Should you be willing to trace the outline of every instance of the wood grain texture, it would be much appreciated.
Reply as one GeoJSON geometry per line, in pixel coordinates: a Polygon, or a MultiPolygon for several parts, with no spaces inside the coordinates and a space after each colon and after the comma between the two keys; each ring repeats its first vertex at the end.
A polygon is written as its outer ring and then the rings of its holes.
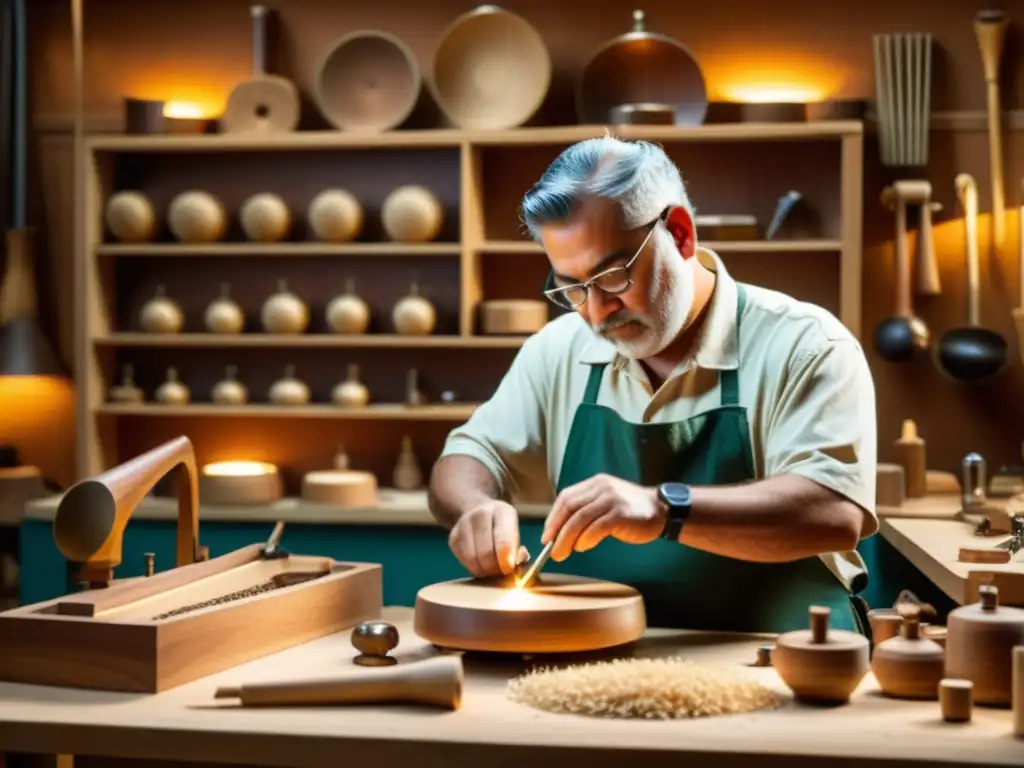
{"type": "Polygon", "coordinates": [[[519,589],[511,578],[463,579],[431,585],[420,590],[416,598],[414,628],[418,635],[439,646],[453,649],[509,653],[559,653],[589,651],[629,643],[642,636],[647,624],[642,597],[634,588],[621,584],[563,574],[542,573],[532,587],[519,589]]]}

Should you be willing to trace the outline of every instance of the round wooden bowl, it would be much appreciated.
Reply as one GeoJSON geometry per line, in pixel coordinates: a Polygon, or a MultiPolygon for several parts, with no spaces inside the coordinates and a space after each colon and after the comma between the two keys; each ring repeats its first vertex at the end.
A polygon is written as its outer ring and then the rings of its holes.
{"type": "Polygon", "coordinates": [[[634,11],[634,30],[606,42],[594,51],[583,69],[576,95],[578,120],[583,124],[607,124],[613,109],[626,104],[648,104],[669,105],[675,110],[674,123],[678,125],[698,125],[704,122],[708,104],[706,85],[701,69],[688,48],[670,37],[646,30],[643,11],[634,11]]]}
{"type": "Polygon", "coordinates": [[[456,19],[443,33],[433,61],[430,80],[435,99],[448,120],[457,127],[469,129],[506,129],[520,126],[531,118],[544,101],[550,87],[552,67],[549,51],[537,30],[521,16],[493,5],[482,5],[456,19]]]}
{"type": "Polygon", "coordinates": [[[414,609],[414,630],[420,637],[438,646],[451,649],[505,653],[561,653],[590,651],[622,645],[640,639],[646,628],[646,614],[641,594],[627,585],[558,573],[540,574],[532,588],[518,589],[512,578],[462,579],[426,586],[418,592],[414,609]]]}
{"type": "Polygon", "coordinates": [[[374,508],[378,501],[378,486],[375,476],[371,473],[345,469],[332,469],[307,472],[303,477],[301,494],[304,500],[343,508],[374,508]]]}
{"type": "Polygon", "coordinates": [[[513,300],[486,300],[481,302],[480,309],[481,330],[485,334],[531,334],[537,332],[549,321],[549,302],[536,300],[515,299],[513,300]]]}
{"type": "Polygon", "coordinates": [[[270,463],[251,461],[226,461],[207,464],[202,467],[200,473],[200,498],[202,503],[227,506],[237,505],[270,504],[281,499],[283,495],[283,483],[277,467],[270,463]]]}
{"type": "Polygon", "coordinates": [[[314,85],[314,97],[324,117],[337,128],[350,131],[381,132],[395,128],[405,121],[416,105],[422,88],[422,79],[418,63],[412,51],[397,37],[383,31],[365,30],[352,33],[341,38],[330,47],[319,65],[314,85]]]}

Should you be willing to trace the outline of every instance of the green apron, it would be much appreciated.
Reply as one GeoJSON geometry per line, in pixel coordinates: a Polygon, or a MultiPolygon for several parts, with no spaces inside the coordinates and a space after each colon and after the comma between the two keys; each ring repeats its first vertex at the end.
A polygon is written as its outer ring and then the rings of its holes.
{"type": "MultiPolygon", "coordinates": [[[[817,556],[784,564],[748,562],[709,553],[662,538],[640,546],[609,538],[587,552],[574,552],[561,563],[550,562],[547,570],[574,573],[632,585],[643,593],[649,626],[740,632],[783,632],[808,627],[808,606],[821,605],[831,608],[830,627],[868,634],[864,601],[852,595],[817,556]]],[[[558,483],[558,491],[603,472],[648,487],[671,481],[697,485],[721,485],[756,480],[746,410],[740,405],[738,371],[723,370],[720,377],[721,405],[705,413],[674,423],[630,423],[609,408],[596,404],[605,364],[592,366],[583,400],[576,410],[558,483]]],[[[745,287],[738,285],[737,329],[746,299],[745,287]]]]}

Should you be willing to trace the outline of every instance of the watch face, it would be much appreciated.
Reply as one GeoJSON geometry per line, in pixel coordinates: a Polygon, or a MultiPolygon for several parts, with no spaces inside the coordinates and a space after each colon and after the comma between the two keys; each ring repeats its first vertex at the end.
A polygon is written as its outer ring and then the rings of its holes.
{"type": "Polygon", "coordinates": [[[661,485],[661,492],[664,499],[671,505],[675,506],[677,505],[682,506],[690,504],[690,492],[689,488],[686,484],[670,482],[661,485]]]}

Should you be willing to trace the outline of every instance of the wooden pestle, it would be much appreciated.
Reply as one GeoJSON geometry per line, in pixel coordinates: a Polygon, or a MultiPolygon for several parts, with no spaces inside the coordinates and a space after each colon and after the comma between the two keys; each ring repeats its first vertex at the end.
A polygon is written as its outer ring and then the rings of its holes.
{"type": "Polygon", "coordinates": [[[95,583],[109,582],[113,577],[113,569],[121,563],[124,531],[136,507],[158,482],[173,469],[180,468],[184,487],[179,489],[176,560],[178,567],[198,562],[198,475],[193,445],[188,437],[182,435],[97,476],[80,481],[67,490],[59,502],[53,525],[54,538],[58,549],[69,561],[84,564],[84,581],[95,583]]]}
{"type": "Polygon", "coordinates": [[[456,710],[461,706],[464,675],[461,655],[447,654],[417,662],[377,667],[363,667],[357,672],[336,676],[303,680],[257,683],[218,687],[215,693],[216,699],[239,699],[242,706],[312,706],[321,705],[410,703],[456,710]]]}

